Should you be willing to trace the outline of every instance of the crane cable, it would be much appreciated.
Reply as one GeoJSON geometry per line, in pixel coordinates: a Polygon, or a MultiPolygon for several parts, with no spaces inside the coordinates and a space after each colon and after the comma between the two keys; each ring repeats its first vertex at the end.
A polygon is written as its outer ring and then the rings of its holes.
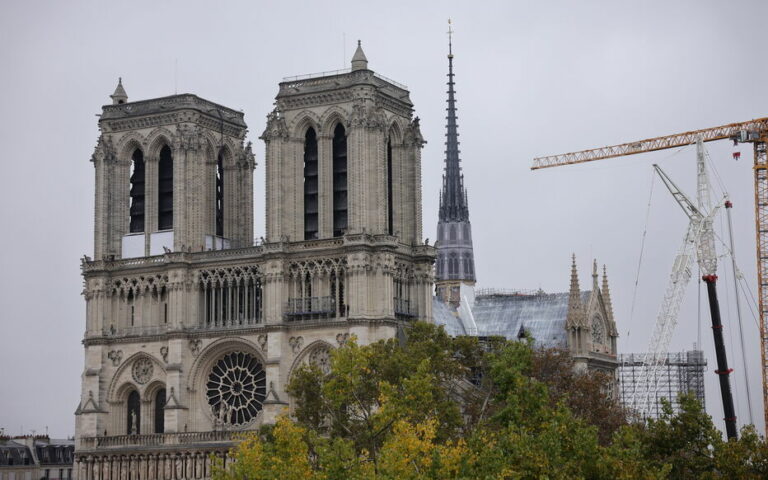
{"type": "MultiPolygon", "coordinates": [[[[646,239],[649,220],[656,174],[652,169],[651,174],[651,181],[644,226],[642,237],[635,281],[631,305],[630,316],[628,324],[630,327],[633,323],[633,319],[636,302],[640,272],[643,258],[645,241],[646,239]]],[[[628,327],[627,334],[628,338],[630,334],[630,331],[628,327]]]]}

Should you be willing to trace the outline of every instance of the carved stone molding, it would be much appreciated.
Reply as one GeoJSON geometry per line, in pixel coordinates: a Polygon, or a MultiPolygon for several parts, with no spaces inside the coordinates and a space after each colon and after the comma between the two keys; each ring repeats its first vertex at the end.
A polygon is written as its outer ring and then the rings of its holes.
{"type": "Polygon", "coordinates": [[[200,339],[193,339],[189,341],[189,346],[191,353],[195,356],[196,356],[200,353],[202,345],[202,340],[200,339]]]}
{"type": "Polygon", "coordinates": [[[122,360],[123,354],[122,350],[113,350],[109,352],[108,351],[107,357],[112,361],[113,365],[113,366],[117,366],[120,364],[122,360]]]}
{"type": "Polygon", "coordinates": [[[303,337],[299,336],[295,337],[291,337],[289,340],[289,345],[291,346],[292,350],[293,353],[296,354],[300,352],[302,347],[304,343],[304,341],[303,337]]]}

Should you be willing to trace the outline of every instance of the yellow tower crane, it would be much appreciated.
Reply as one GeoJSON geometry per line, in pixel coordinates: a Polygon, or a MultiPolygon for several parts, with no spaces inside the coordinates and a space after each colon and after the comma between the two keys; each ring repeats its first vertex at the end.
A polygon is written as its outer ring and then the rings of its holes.
{"type": "Polygon", "coordinates": [[[699,138],[706,142],[721,140],[731,140],[735,142],[748,142],[753,144],[754,154],[754,168],[756,234],[758,301],[758,307],[760,318],[761,364],[763,395],[764,421],[768,432],[768,237],[768,118],[760,118],[754,120],[653,138],[623,144],[556,155],[534,158],[532,170],[587,162],[679,147],[696,143],[699,138]]]}

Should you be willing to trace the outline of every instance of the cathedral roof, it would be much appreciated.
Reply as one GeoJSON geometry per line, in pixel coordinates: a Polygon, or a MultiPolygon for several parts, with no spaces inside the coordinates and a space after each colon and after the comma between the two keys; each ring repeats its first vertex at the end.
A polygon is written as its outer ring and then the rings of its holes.
{"type": "MultiPolygon", "coordinates": [[[[538,346],[566,348],[567,344],[566,318],[568,310],[569,292],[548,294],[544,293],[526,294],[483,294],[476,297],[472,309],[472,313],[477,330],[476,336],[501,336],[511,339],[519,338],[523,331],[530,335],[538,346]]],[[[435,298],[433,305],[433,315],[436,323],[445,326],[446,332],[452,335],[469,335],[469,327],[455,314],[455,310],[435,298]]],[[[581,292],[581,300],[586,303],[591,295],[591,291],[581,292]]]]}

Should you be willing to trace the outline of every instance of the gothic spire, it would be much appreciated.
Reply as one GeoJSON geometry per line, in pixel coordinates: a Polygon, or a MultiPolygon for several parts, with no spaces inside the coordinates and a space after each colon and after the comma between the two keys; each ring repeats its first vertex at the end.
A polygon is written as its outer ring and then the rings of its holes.
{"type": "Polygon", "coordinates": [[[463,176],[460,165],[459,150],[454,82],[452,44],[452,30],[449,19],[449,51],[448,56],[449,70],[448,77],[447,122],[446,131],[445,172],[443,176],[442,199],[440,204],[439,215],[440,221],[454,222],[461,221],[469,221],[468,206],[466,200],[466,194],[463,184],[463,176]]]}
{"type": "Polygon", "coordinates": [[[611,326],[612,333],[619,334],[616,330],[612,307],[612,303],[611,299],[607,274],[606,266],[604,264],[603,267],[602,286],[601,291],[603,301],[608,318],[609,322],[611,326]]]}
{"type": "Polygon", "coordinates": [[[575,254],[572,254],[572,259],[569,296],[567,317],[566,318],[566,324],[570,327],[582,326],[584,322],[584,316],[583,307],[581,301],[581,294],[575,257],[575,254]]]}

